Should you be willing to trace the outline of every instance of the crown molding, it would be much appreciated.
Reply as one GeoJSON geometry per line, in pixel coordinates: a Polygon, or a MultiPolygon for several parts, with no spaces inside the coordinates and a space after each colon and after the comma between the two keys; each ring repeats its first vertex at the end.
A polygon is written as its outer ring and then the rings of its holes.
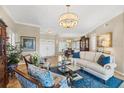
{"type": "Polygon", "coordinates": [[[12,16],[8,10],[2,5],[1,7],[5,12],[11,19],[15,24],[15,20],[13,16],[12,18],[12,16]]]}
{"type": "Polygon", "coordinates": [[[27,23],[16,21],[15,22],[16,24],[28,26],[35,27],[40,29],[40,25],[38,25],[27,23]]]}
{"type": "MultiPolygon", "coordinates": [[[[111,16],[108,17],[110,18],[108,18],[103,21],[103,20],[98,23],[91,28],[90,28],[85,32],[80,32],[79,36],[80,35],[82,35],[80,36],[85,35],[93,31],[100,26],[103,25],[114,18],[122,13],[124,13],[124,9],[123,11],[119,11],[119,12],[111,16]]],[[[41,29],[41,27],[42,26],[38,25],[27,23],[20,22],[15,20],[15,19],[11,14],[6,8],[6,7],[2,5],[3,6],[1,6],[8,15],[13,21],[16,25],[17,24],[28,26],[35,27],[41,29]]],[[[61,37],[61,32],[59,36],[61,37]]],[[[69,36],[72,37],[76,37],[74,36],[69,36]]],[[[63,35],[63,37],[64,37],[64,36],[63,35]]],[[[66,36],[65,35],[65,37],[66,37],[66,36]]]]}
{"type": "Polygon", "coordinates": [[[111,20],[120,15],[124,13],[124,9],[123,11],[121,11],[115,15],[111,16],[105,20],[104,21],[100,21],[99,23],[95,25],[86,32],[84,34],[86,35],[92,32],[100,26],[105,25],[103,24],[107,24],[107,22],[111,21],[111,20]]]}
{"type": "Polygon", "coordinates": [[[17,24],[29,26],[33,27],[40,28],[40,25],[38,25],[27,23],[17,21],[6,8],[2,5],[1,7],[7,14],[12,20],[15,24],[17,24]]]}

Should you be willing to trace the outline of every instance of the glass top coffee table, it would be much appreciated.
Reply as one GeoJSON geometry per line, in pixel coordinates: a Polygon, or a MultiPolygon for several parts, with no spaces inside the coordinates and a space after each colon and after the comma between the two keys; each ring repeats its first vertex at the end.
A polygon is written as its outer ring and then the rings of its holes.
{"type": "Polygon", "coordinates": [[[66,66],[71,64],[71,62],[67,61],[65,62],[60,62],[58,65],[58,70],[63,74],[64,74],[68,73],[69,70],[66,66]]]}
{"type": "Polygon", "coordinates": [[[72,85],[73,81],[83,79],[83,75],[82,77],[78,72],[78,70],[82,69],[83,68],[76,64],[76,61],[72,58],[70,58],[70,60],[63,59],[61,55],[61,61],[60,59],[57,65],[58,70],[65,76],[67,77],[67,79],[68,83],[71,87],[73,84],[72,85]]]}
{"type": "Polygon", "coordinates": [[[84,78],[76,72],[82,68],[80,67],[79,66],[75,64],[70,64],[72,65],[67,65],[66,68],[68,68],[69,72],[68,71],[71,81],[75,80],[79,80],[84,78]]]}
{"type": "Polygon", "coordinates": [[[59,65],[58,70],[63,74],[68,77],[71,81],[76,80],[82,79],[83,77],[78,74],[77,71],[81,69],[82,69],[79,65],[75,64],[74,64],[71,62],[66,62],[66,64],[63,64],[59,65]]]}

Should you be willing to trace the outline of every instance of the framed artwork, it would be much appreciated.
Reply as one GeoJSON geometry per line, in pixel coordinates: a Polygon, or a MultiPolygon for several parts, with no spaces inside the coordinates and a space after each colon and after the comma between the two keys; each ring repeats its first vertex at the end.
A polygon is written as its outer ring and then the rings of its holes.
{"type": "Polygon", "coordinates": [[[36,38],[35,37],[21,36],[21,45],[23,49],[23,51],[35,51],[36,49],[36,38]]]}
{"type": "Polygon", "coordinates": [[[97,36],[97,47],[106,47],[107,48],[112,47],[112,32],[110,32],[97,36]]]}

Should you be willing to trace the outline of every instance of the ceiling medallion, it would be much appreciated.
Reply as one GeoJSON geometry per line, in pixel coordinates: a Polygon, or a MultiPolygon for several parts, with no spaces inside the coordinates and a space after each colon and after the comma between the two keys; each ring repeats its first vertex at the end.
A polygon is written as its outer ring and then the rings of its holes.
{"type": "Polygon", "coordinates": [[[63,27],[64,28],[72,28],[76,26],[78,22],[78,17],[75,13],[71,12],[69,12],[69,9],[70,5],[66,5],[67,9],[67,12],[62,14],[59,19],[59,25],[63,27]]]}

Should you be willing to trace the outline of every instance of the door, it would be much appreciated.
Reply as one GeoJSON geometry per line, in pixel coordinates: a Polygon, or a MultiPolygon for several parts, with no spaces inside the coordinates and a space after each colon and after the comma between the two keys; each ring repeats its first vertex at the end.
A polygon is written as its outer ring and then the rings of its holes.
{"type": "Polygon", "coordinates": [[[43,57],[50,56],[54,56],[55,54],[55,40],[41,40],[40,45],[40,55],[43,57]]]}

